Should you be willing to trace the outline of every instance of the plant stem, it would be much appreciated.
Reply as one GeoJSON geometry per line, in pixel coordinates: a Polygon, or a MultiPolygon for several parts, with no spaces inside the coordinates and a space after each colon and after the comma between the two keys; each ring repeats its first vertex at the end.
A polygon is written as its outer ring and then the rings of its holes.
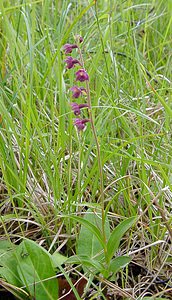
{"type": "Polygon", "coordinates": [[[79,204],[79,200],[81,196],[81,151],[82,147],[81,142],[82,142],[80,132],[78,134],[79,146],[78,161],[78,202],[79,204]]]}
{"type": "MultiPolygon", "coordinates": [[[[101,156],[100,146],[98,140],[96,129],[94,122],[92,111],[91,101],[90,88],[89,81],[86,81],[86,85],[87,99],[88,109],[89,117],[93,134],[96,145],[97,151],[98,166],[100,179],[100,198],[99,196],[101,203],[101,209],[102,227],[102,232],[104,244],[104,248],[105,256],[106,256],[107,249],[106,244],[105,224],[105,220],[104,201],[104,192],[103,173],[103,169],[102,165],[101,156]]],[[[80,58],[81,66],[82,64],[83,69],[85,69],[84,64],[84,62],[81,50],[78,44],[78,50],[80,58]]]]}

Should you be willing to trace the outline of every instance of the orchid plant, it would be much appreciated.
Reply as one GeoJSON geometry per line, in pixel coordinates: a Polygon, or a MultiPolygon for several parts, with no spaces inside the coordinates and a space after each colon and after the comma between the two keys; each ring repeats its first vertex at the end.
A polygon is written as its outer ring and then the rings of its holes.
{"type": "MultiPolygon", "coordinates": [[[[77,99],[84,94],[86,95],[86,103],[79,104],[75,102],[70,104],[72,110],[77,117],[74,121],[74,124],[79,132],[83,131],[86,127],[86,123],[90,122],[97,149],[97,155],[99,172],[100,182],[100,195],[102,211],[102,232],[104,239],[104,243],[106,240],[105,232],[104,228],[105,224],[104,201],[104,196],[103,189],[104,191],[103,176],[103,169],[101,159],[100,146],[98,140],[95,126],[92,112],[91,101],[90,90],[89,79],[89,75],[86,70],[82,53],[81,46],[83,41],[82,37],[77,35],[75,38],[75,44],[70,44],[68,43],[63,46],[63,50],[65,54],[72,53],[73,49],[77,49],[78,51],[79,59],[74,58],[71,56],[67,56],[65,60],[67,70],[68,69],[76,68],[77,64],[80,68],[75,72],[75,78],[77,82],[85,83],[85,87],[76,85],[70,88],[70,91],[72,91],[72,98],[77,99]],[[82,108],[87,108],[89,117],[87,118],[80,118],[82,108]]],[[[106,247],[104,250],[106,251],[106,247]]]]}
{"type": "Polygon", "coordinates": [[[85,130],[88,122],[90,122],[96,146],[97,150],[97,155],[100,183],[100,193],[101,211],[101,215],[95,215],[92,210],[88,210],[83,218],[71,215],[67,217],[80,222],[81,226],[81,232],[78,239],[77,256],[71,256],[65,263],[75,263],[77,264],[82,262],[83,265],[89,265],[93,267],[95,273],[101,273],[105,278],[109,278],[111,273],[115,273],[121,268],[125,266],[130,262],[131,258],[127,256],[120,256],[113,259],[114,254],[117,250],[121,239],[126,231],[132,226],[135,221],[135,217],[130,218],[125,220],[120,224],[111,232],[109,222],[104,209],[104,195],[103,172],[100,149],[92,112],[90,87],[89,82],[89,76],[85,68],[82,52],[80,44],[83,42],[83,38],[76,36],[76,44],[65,44],[63,47],[65,54],[72,53],[73,49],[78,49],[79,59],[74,58],[71,56],[67,56],[65,60],[67,70],[79,66],[79,69],[75,73],[75,80],[85,84],[85,87],[76,85],[70,88],[73,98],[77,99],[84,94],[86,97],[86,103],[79,104],[76,102],[69,103],[74,114],[78,118],[74,119],[74,124],[80,134],[85,130]],[[98,250],[103,250],[103,256],[99,256],[95,259],[91,256],[95,249],[95,254],[98,250]],[[81,118],[82,108],[87,108],[88,112],[88,118],[81,118]],[[85,243],[85,236],[89,236],[90,244],[85,243]],[[91,246],[91,252],[89,251],[91,246]]]}

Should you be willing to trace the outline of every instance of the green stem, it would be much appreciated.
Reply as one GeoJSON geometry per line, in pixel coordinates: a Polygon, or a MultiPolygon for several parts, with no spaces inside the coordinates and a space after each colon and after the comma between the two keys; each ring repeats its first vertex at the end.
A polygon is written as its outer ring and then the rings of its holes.
{"type": "MultiPolygon", "coordinates": [[[[106,243],[105,224],[105,220],[104,201],[104,192],[103,173],[103,169],[102,165],[101,156],[100,146],[98,140],[96,129],[94,122],[92,111],[91,100],[90,90],[89,81],[86,81],[86,85],[87,99],[88,109],[89,117],[93,134],[95,140],[97,151],[98,166],[100,179],[100,194],[101,208],[102,226],[102,232],[104,244],[104,249],[105,255],[106,257],[107,250],[106,243]]],[[[80,61],[83,68],[85,71],[83,56],[80,48],[78,44],[78,50],[80,58],[80,61]]]]}

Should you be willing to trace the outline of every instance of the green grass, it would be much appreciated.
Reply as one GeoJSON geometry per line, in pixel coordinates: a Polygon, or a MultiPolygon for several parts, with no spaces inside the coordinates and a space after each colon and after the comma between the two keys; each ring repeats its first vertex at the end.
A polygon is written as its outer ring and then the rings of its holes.
{"type": "Polygon", "coordinates": [[[171,224],[172,174],[171,119],[172,115],[171,94],[172,54],[171,50],[172,36],[172,0],[145,1],[141,0],[111,1],[97,1],[97,10],[93,1],[0,0],[0,99],[0,168],[0,202],[1,222],[0,229],[1,239],[7,238],[14,242],[18,242],[24,237],[43,243],[44,247],[52,253],[58,249],[67,256],[75,252],[79,226],[70,218],[62,218],[63,215],[84,214],[88,207],[100,207],[100,186],[96,146],[89,123],[79,139],[73,124],[73,115],[68,104],[73,100],[68,90],[75,83],[74,70],[66,70],[64,62],[65,56],[61,49],[65,43],[73,43],[73,36],[78,33],[84,38],[83,49],[85,65],[90,77],[92,109],[101,151],[101,159],[103,163],[104,193],[106,210],[112,228],[126,217],[138,216],[137,224],[130,234],[123,239],[121,245],[121,253],[133,252],[131,265],[117,276],[122,288],[131,288],[134,300],[140,296],[153,294],[170,298],[171,281],[170,274],[172,266],[171,251],[172,235],[170,229],[171,224]],[[149,285],[154,279],[157,283],[156,276],[169,283],[149,285]],[[137,278],[136,269],[140,270],[141,276],[137,278]],[[78,172],[78,161],[80,168],[78,172]]]}

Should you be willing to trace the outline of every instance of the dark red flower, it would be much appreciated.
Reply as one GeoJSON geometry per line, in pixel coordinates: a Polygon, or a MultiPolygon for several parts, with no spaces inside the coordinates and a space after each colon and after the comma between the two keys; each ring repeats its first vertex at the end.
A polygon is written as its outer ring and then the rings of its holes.
{"type": "Polygon", "coordinates": [[[76,80],[81,82],[89,80],[89,77],[87,73],[84,69],[80,69],[75,73],[76,75],[76,80]]]}
{"type": "Polygon", "coordinates": [[[63,51],[64,49],[65,54],[71,53],[73,49],[78,48],[79,47],[75,44],[67,44],[69,43],[65,44],[63,47],[63,51]]]}
{"type": "Polygon", "coordinates": [[[74,86],[69,89],[73,92],[73,93],[72,97],[75,98],[79,98],[79,97],[82,93],[86,93],[86,89],[84,87],[80,87],[74,86]]]}
{"type": "Polygon", "coordinates": [[[75,59],[72,57],[68,56],[64,61],[65,61],[67,65],[66,68],[69,69],[73,68],[76,64],[80,64],[80,62],[76,59],[75,59]]]}
{"type": "Polygon", "coordinates": [[[76,116],[79,115],[80,115],[81,111],[81,109],[87,107],[88,108],[89,107],[88,104],[82,104],[72,103],[70,104],[73,111],[76,116]]]}
{"type": "Polygon", "coordinates": [[[76,35],[75,38],[77,42],[82,43],[83,42],[83,38],[79,35],[76,35]]]}
{"type": "Polygon", "coordinates": [[[88,122],[90,122],[90,120],[88,119],[81,119],[77,118],[76,120],[75,118],[74,124],[80,132],[82,130],[85,128],[85,124],[88,122]]]}

